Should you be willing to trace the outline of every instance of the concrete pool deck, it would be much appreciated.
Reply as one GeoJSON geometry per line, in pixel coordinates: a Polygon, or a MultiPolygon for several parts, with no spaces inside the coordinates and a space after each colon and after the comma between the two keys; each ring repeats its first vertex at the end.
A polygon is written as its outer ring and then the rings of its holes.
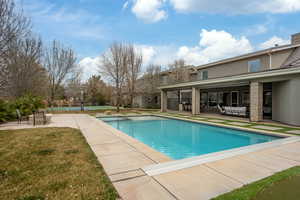
{"type": "MultiPolygon", "coordinates": [[[[166,156],[154,150],[146,145],[115,129],[101,121],[88,115],[80,114],[63,114],[59,115],[53,115],[51,124],[41,127],[70,127],[80,129],[84,136],[119,193],[122,199],[133,199],[144,200],[153,199],[209,199],[224,193],[231,191],[244,185],[271,175],[279,171],[295,166],[300,165],[300,142],[295,140],[287,144],[283,144],[276,146],[268,147],[251,152],[201,164],[195,166],[173,171],[151,176],[147,175],[143,169],[151,165],[162,163],[166,163],[172,160],[166,156]]],[[[22,128],[33,128],[32,126],[25,124],[0,125],[0,130],[22,128]]]]}

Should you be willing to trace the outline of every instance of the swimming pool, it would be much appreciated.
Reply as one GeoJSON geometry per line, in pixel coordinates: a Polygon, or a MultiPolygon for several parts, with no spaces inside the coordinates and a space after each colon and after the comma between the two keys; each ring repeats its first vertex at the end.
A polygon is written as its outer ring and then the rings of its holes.
{"type": "Polygon", "coordinates": [[[138,117],[110,117],[108,118],[104,117],[100,119],[108,124],[145,144],[175,160],[187,158],[201,155],[236,148],[256,144],[273,141],[281,138],[278,137],[250,132],[214,126],[198,123],[181,120],[160,117],[152,116],[140,116],[138,117]]]}

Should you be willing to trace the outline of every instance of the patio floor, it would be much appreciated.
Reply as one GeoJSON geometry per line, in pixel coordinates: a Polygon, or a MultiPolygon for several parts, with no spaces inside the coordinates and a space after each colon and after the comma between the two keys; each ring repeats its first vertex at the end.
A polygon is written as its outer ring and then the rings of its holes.
{"type": "MultiPolygon", "coordinates": [[[[155,164],[171,161],[171,159],[134,139],[126,135],[97,119],[88,115],[80,114],[63,114],[61,115],[53,115],[52,122],[45,127],[68,127],[77,128],[81,130],[87,141],[119,193],[122,199],[138,200],[175,199],[209,199],[237,188],[249,183],[271,175],[277,172],[300,164],[300,142],[294,142],[253,152],[195,166],[183,169],[152,176],[147,175],[143,170],[144,167],[155,164]]],[[[31,125],[11,123],[5,125],[1,125],[0,129],[33,128],[31,125]]]]}

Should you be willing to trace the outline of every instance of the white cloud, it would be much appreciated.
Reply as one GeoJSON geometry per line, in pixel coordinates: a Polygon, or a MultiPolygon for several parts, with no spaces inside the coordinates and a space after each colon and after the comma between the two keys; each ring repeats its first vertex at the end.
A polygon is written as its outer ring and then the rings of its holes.
{"type": "Polygon", "coordinates": [[[188,64],[198,65],[203,64],[214,61],[239,55],[253,51],[253,48],[249,40],[245,37],[237,38],[233,36],[229,33],[225,31],[220,31],[214,30],[208,31],[203,29],[200,34],[200,40],[198,45],[194,47],[190,47],[184,46],[180,47],[177,53],[177,57],[180,58],[185,59],[188,64]]]}
{"type": "Polygon", "coordinates": [[[230,57],[239,55],[253,51],[253,48],[249,40],[245,37],[238,38],[233,36],[229,33],[225,31],[220,31],[214,30],[208,31],[203,29],[200,34],[200,40],[198,44],[192,47],[186,46],[177,47],[170,45],[161,46],[139,45],[136,46],[141,49],[143,53],[144,61],[144,65],[152,64],[156,64],[164,66],[171,64],[174,60],[179,59],[184,59],[187,64],[199,65],[230,57]]]}
{"type": "Polygon", "coordinates": [[[300,10],[300,0],[263,0],[265,1],[257,0],[251,0],[253,1],[245,0],[221,0],[223,1],[217,0],[169,0],[174,9],[180,12],[194,12],[217,13],[236,14],[259,13],[280,13],[295,12],[300,10]]]}
{"type": "Polygon", "coordinates": [[[142,53],[143,59],[143,64],[146,65],[150,64],[153,60],[154,56],[156,56],[156,49],[155,51],[154,47],[145,45],[135,45],[135,47],[137,50],[137,51],[142,53]]]}
{"type": "Polygon", "coordinates": [[[92,75],[99,74],[99,65],[101,61],[101,57],[100,56],[98,57],[93,57],[95,58],[90,57],[82,58],[84,59],[80,60],[79,65],[83,72],[83,80],[88,80],[92,75]]]}
{"type": "Polygon", "coordinates": [[[273,47],[276,45],[285,45],[290,43],[290,40],[286,40],[276,36],[273,36],[273,37],[266,41],[260,44],[259,47],[261,49],[265,49],[273,47]]]}
{"type": "Polygon", "coordinates": [[[154,23],[167,18],[167,13],[166,11],[162,9],[164,2],[166,2],[166,0],[134,0],[133,4],[132,11],[136,16],[138,18],[148,23],[154,23]]]}
{"type": "Polygon", "coordinates": [[[150,64],[153,64],[160,65],[163,67],[165,67],[172,63],[177,57],[176,56],[176,55],[178,48],[174,46],[170,45],[153,46],[147,45],[135,45],[137,49],[141,51],[143,56],[143,65],[146,66],[150,64]]]}

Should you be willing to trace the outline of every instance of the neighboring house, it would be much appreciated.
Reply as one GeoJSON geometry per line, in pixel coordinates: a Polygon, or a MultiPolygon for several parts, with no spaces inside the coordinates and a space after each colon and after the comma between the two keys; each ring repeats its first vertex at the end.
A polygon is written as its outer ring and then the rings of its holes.
{"type": "Polygon", "coordinates": [[[220,113],[220,107],[240,107],[247,108],[247,114],[251,121],[260,121],[265,118],[293,125],[300,125],[300,33],[292,35],[291,45],[277,46],[267,49],[199,66],[190,70],[191,81],[182,83],[165,85],[158,88],[161,90],[161,107],[162,111],[173,110],[183,110],[190,111],[194,114],[207,113],[220,113]],[[170,101],[176,101],[177,106],[169,105],[170,101]],[[179,95],[174,97],[174,92],[179,95]]]}
{"type": "Polygon", "coordinates": [[[133,106],[139,108],[144,108],[159,109],[161,100],[160,99],[160,91],[157,87],[160,85],[159,80],[159,74],[157,75],[153,75],[150,77],[146,75],[145,75],[137,81],[137,93],[133,100],[133,106]]]}
{"type": "MultiPolygon", "coordinates": [[[[160,86],[196,80],[197,76],[195,66],[185,66],[171,69],[166,71],[160,72],[157,74],[154,73],[150,75],[146,74],[138,80],[137,87],[138,94],[134,97],[134,107],[145,108],[160,108],[161,99],[160,98],[160,90],[157,88],[160,86]]],[[[178,107],[178,103],[176,99],[178,99],[179,95],[177,91],[172,92],[174,93],[169,93],[170,98],[169,99],[170,103],[169,104],[172,108],[178,107]]]]}

